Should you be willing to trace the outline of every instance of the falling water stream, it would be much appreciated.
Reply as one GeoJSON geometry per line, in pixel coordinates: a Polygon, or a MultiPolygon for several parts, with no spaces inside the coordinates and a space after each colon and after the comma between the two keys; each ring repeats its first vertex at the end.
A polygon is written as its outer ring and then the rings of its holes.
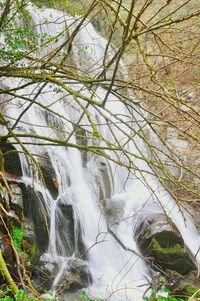
{"type": "MultiPolygon", "coordinates": [[[[154,212],[160,212],[164,210],[176,225],[192,255],[195,256],[199,248],[200,237],[189,215],[184,212],[184,216],[173,199],[150,173],[149,168],[145,162],[139,159],[135,159],[134,155],[140,155],[139,150],[146,153],[142,140],[137,136],[133,142],[127,138],[132,135],[129,124],[137,129],[137,124],[132,121],[144,122],[139,113],[133,112],[134,116],[130,115],[125,106],[116,96],[110,93],[105,110],[101,108],[87,107],[95,124],[100,124],[97,129],[105,139],[112,141],[113,137],[109,128],[113,130],[120,143],[123,140],[137,169],[147,171],[142,173],[136,170],[134,174],[129,174],[125,167],[117,165],[113,162],[95,155],[87,155],[86,163],[82,153],[78,149],[61,146],[48,146],[26,145],[27,149],[34,154],[40,154],[47,153],[55,171],[58,184],[58,196],[54,198],[36,175],[34,182],[34,189],[41,193],[50,222],[49,229],[49,245],[45,253],[41,257],[41,261],[54,262],[58,268],[53,283],[52,291],[55,291],[63,276],[67,274],[69,265],[80,256],[78,249],[79,231],[85,246],[85,262],[91,274],[91,283],[87,290],[90,295],[117,301],[132,300],[140,301],[147,288],[147,280],[151,278],[149,268],[145,260],[135,254],[140,252],[134,239],[134,226],[137,220],[154,212]],[[66,222],[66,218],[58,205],[73,207],[74,231],[75,242],[71,242],[66,222]],[[120,221],[117,216],[111,223],[103,208],[102,202],[116,204],[120,212],[120,221]],[[119,122],[118,115],[123,121],[119,128],[113,126],[119,122]],[[106,122],[107,118],[112,122],[110,128],[106,122]],[[113,229],[114,237],[108,229],[108,225],[113,229]],[[61,226],[63,230],[61,235],[60,231],[61,226]]],[[[33,104],[23,116],[16,129],[16,133],[35,133],[39,135],[63,140],[67,139],[73,130],[73,126],[79,119],[83,111],[81,106],[75,103],[72,96],[62,89],[57,90],[55,85],[46,84],[37,100],[38,104],[33,104]],[[46,111],[39,104],[44,104],[58,115],[46,111]]],[[[73,53],[72,58],[79,68],[86,71],[95,76],[102,67],[107,41],[97,33],[90,22],[86,22],[74,40],[73,53]]],[[[54,43],[53,47],[58,47],[63,42],[73,29],[77,20],[53,9],[44,9],[39,12],[31,5],[30,12],[36,34],[45,33],[49,35],[63,33],[59,42],[54,43]]],[[[26,101],[19,98],[13,98],[6,107],[6,113],[12,125],[12,118],[17,119],[26,106],[26,101]]],[[[29,186],[33,185],[32,176],[25,157],[20,154],[24,183],[29,186]]],[[[68,81],[68,86],[90,98],[94,92],[80,84],[76,82],[68,81]]],[[[37,91],[41,88],[41,84],[35,84],[19,90],[20,95],[36,95],[37,91]]],[[[18,87],[24,80],[14,79],[5,79],[3,84],[9,87],[18,87]]],[[[107,93],[101,86],[95,90],[95,99],[102,101],[107,93]]],[[[86,130],[92,128],[88,119],[85,115],[81,120],[82,128],[86,130]]],[[[69,139],[69,143],[77,143],[76,132],[69,139]]],[[[27,143],[36,142],[33,138],[23,138],[22,141],[27,143]]],[[[116,159],[115,152],[107,150],[107,155],[116,159]]],[[[107,60],[114,50],[110,45],[107,60]]],[[[195,257],[197,262],[200,265],[200,254],[195,257]]],[[[43,48],[38,55],[45,56],[45,52],[43,48]]],[[[105,146],[105,142],[99,142],[99,146],[105,146]]],[[[126,161],[123,153],[120,158],[126,161]]],[[[121,63],[122,70],[124,70],[123,63],[121,63]]],[[[90,143],[91,138],[87,138],[90,143]]]]}

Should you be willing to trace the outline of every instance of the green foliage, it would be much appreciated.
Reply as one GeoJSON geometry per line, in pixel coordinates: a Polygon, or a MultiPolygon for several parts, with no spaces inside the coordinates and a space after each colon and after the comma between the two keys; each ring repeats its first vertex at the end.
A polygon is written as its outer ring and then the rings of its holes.
{"type": "MultiPolygon", "coordinates": [[[[195,288],[187,286],[182,290],[179,292],[177,289],[176,292],[177,293],[170,291],[171,290],[167,287],[166,286],[167,282],[165,278],[164,277],[160,277],[160,284],[162,284],[162,288],[160,289],[152,288],[151,295],[150,297],[145,296],[144,299],[146,301],[183,301],[190,300],[190,298],[196,291],[197,297],[200,297],[197,290],[195,288]]],[[[191,300],[196,301],[200,300],[195,298],[196,299],[191,299],[191,300]]]]}
{"type": "MultiPolygon", "coordinates": [[[[6,16],[6,20],[4,26],[0,28],[2,41],[4,41],[0,43],[0,64],[4,65],[10,63],[15,64],[19,62],[20,66],[23,66],[27,63],[24,61],[19,61],[31,53],[39,48],[41,48],[44,44],[58,41],[58,37],[50,35],[43,33],[38,34],[34,32],[34,31],[29,25],[31,17],[28,9],[26,5],[25,5],[20,2],[18,5],[21,9],[19,10],[11,5],[10,8],[10,12],[8,12],[6,16]],[[16,10],[14,15],[12,9],[16,10]],[[20,20],[20,26],[18,24],[20,20]]],[[[0,0],[0,9],[4,7],[4,2],[0,0]]],[[[47,24],[50,20],[44,20],[47,24]]]]}
{"type": "Polygon", "coordinates": [[[29,296],[27,292],[23,290],[19,290],[18,294],[15,296],[15,300],[18,301],[22,300],[25,301],[35,301],[36,299],[32,297],[29,296]]]}
{"type": "Polygon", "coordinates": [[[77,15],[83,15],[84,13],[84,9],[83,4],[79,1],[75,0],[71,1],[63,0],[58,1],[52,0],[32,0],[33,3],[39,8],[41,8],[45,6],[48,7],[53,7],[53,8],[61,10],[65,10],[70,14],[74,16],[77,15]]]}
{"type": "Polygon", "coordinates": [[[0,301],[38,301],[38,299],[41,301],[50,301],[49,299],[45,299],[45,300],[41,298],[36,298],[31,296],[25,291],[21,289],[19,289],[17,294],[13,296],[12,291],[9,289],[7,289],[3,291],[0,291],[0,301]]]}
{"type": "Polygon", "coordinates": [[[16,250],[20,255],[22,251],[22,242],[24,234],[24,232],[23,228],[14,227],[12,231],[12,237],[14,246],[16,250]]]}
{"type": "MultiPolygon", "coordinates": [[[[31,296],[25,291],[21,289],[20,288],[18,292],[14,297],[12,291],[10,288],[8,288],[3,291],[0,291],[0,301],[38,301],[38,299],[31,296]]],[[[102,299],[96,298],[94,299],[89,297],[85,291],[82,291],[82,294],[80,298],[73,301],[103,301],[102,299]]],[[[39,298],[40,301],[50,301],[54,300],[56,301],[56,299],[45,299],[39,298]]]]}
{"type": "Polygon", "coordinates": [[[85,291],[82,291],[82,293],[81,297],[77,300],[77,299],[73,301],[103,301],[103,300],[98,298],[92,299],[89,297],[85,291]]]}
{"type": "Polygon", "coordinates": [[[26,27],[22,28],[17,27],[12,24],[9,24],[8,28],[4,32],[4,38],[5,44],[0,45],[0,62],[11,62],[13,63],[23,58],[24,56],[25,55],[29,53],[29,51],[35,50],[42,46],[44,43],[57,42],[57,37],[54,37],[45,33],[38,34],[34,34],[32,30],[30,28],[26,27]]]}

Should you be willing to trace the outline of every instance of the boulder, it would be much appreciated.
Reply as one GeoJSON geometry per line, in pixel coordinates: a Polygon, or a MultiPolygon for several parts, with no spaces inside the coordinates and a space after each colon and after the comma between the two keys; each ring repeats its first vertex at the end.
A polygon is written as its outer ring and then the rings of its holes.
{"type": "Polygon", "coordinates": [[[54,265],[49,263],[47,263],[44,265],[36,266],[34,270],[32,270],[31,276],[31,280],[34,286],[40,294],[51,290],[53,283],[53,279],[52,272],[54,268],[54,265]]]}
{"type": "Polygon", "coordinates": [[[39,162],[40,168],[42,172],[45,184],[47,188],[51,194],[53,198],[57,198],[58,194],[58,183],[57,179],[56,174],[51,161],[49,157],[48,153],[43,153],[40,157],[39,162]]]}
{"type": "Polygon", "coordinates": [[[104,212],[107,218],[109,225],[118,224],[123,219],[124,213],[124,200],[116,199],[114,199],[110,198],[112,199],[106,199],[102,201],[103,209],[104,207],[104,212]]]}
{"type": "Polygon", "coordinates": [[[186,293],[188,288],[192,288],[196,290],[200,288],[200,278],[198,277],[197,276],[197,271],[192,271],[187,275],[186,275],[179,277],[176,279],[171,287],[172,290],[181,293],[186,293]]]}
{"type": "Polygon", "coordinates": [[[0,149],[2,152],[4,156],[4,170],[7,176],[10,178],[18,179],[19,178],[22,176],[22,172],[20,160],[18,152],[15,147],[11,144],[7,144],[6,142],[1,142],[0,145],[0,149]]]}
{"type": "Polygon", "coordinates": [[[33,188],[31,186],[27,186],[21,183],[24,212],[24,216],[26,220],[26,222],[30,225],[32,225],[32,230],[34,231],[35,235],[35,240],[38,251],[38,256],[45,252],[48,247],[49,241],[49,235],[48,230],[49,220],[47,212],[47,210],[43,204],[45,204],[42,194],[38,192],[35,192],[33,188]]]}
{"type": "Polygon", "coordinates": [[[97,180],[97,184],[100,190],[100,200],[104,200],[106,198],[110,198],[112,194],[113,186],[113,184],[111,174],[110,166],[108,162],[105,158],[97,157],[96,156],[95,161],[98,169],[97,180]]]}
{"type": "Polygon", "coordinates": [[[59,222],[57,226],[57,230],[58,232],[63,245],[65,245],[65,250],[63,250],[62,255],[66,256],[70,256],[74,253],[75,249],[75,244],[74,246],[75,238],[74,219],[73,205],[69,205],[65,202],[59,201],[57,205],[56,214],[58,218],[59,222]]]}
{"type": "Polygon", "coordinates": [[[64,292],[71,291],[75,291],[82,288],[87,287],[88,287],[92,280],[92,279],[87,262],[79,258],[75,258],[73,257],[69,260],[68,265],[68,267],[66,271],[62,276],[58,284],[59,289],[64,292]]]}
{"type": "Polygon", "coordinates": [[[183,240],[175,225],[170,221],[169,222],[164,214],[153,214],[145,219],[144,221],[140,221],[138,222],[136,231],[137,235],[136,235],[138,244],[143,255],[151,260],[156,269],[156,266],[165,271],[166,269],[174,271],[182,275],[187,275],[190,271],[195,270],[196,266],[188,253],[183,240]]]}
{"type": "Polygon", "coordinates": [[[10,207],[12,211],[16,214],[20,221],[22,221],[23,217],[23,204],[22,191],[19,185],[20,184],[16,184],[12,183],[11,185],[10,183],[10,187],[12,194],[12,196],[10,202],[10,207]]]}

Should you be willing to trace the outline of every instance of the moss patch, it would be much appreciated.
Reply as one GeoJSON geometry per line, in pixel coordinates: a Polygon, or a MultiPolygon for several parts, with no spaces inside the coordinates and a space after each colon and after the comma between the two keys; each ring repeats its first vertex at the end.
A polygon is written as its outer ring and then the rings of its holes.
{"type": "Polygon", "coordinates": [[[24,232],[23,228],[15,227],[12,230],[12,237],[14,246],[17,252],[20,254],[22,253],[22,242],[24,234],[24,232]]]}
{"type": "Polygon", "coordinates": [[[187,274],[191,270],[195,269],[195,265],[194,264],[190,258],[183,244],[177,239],[176,241],[174,237],[172,238],[174,239],[166,239],[166,237],[163,237],[163,239],[158,239],[161,237],[153,236],[149,241],[148,245],[146,245],[145,250],[145,255],[148,256],[153,257],[155,262],[156,263],[164,269],[174,270],[183,275],[187,274]]]}

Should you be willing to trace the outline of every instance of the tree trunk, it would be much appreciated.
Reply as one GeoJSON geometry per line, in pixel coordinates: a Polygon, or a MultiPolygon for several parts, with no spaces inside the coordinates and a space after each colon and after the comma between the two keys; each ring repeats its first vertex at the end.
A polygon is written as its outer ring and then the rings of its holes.
{"type": "Polygon", "coordinates": [[[2,255],[1,249],[0,251],[0,270],[2,274],[5,278],[7,281],[14,295],[15,293],[15,296],[18,292],[18,288],[14,281],[13,280],[8,270],[2,255]]]}

